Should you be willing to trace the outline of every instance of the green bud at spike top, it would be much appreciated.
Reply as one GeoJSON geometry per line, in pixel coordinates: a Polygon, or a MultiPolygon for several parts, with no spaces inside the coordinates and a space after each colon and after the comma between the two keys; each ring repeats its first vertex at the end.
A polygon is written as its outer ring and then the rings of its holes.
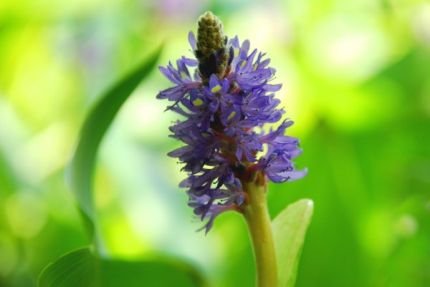
{"type": "Polygon", "coordinates": [[[214,15],[210,12],[206,12],[200,17],[198,22],[197,45],[197,50],[195,51],[199,64],[199,71],[203,82],[207,83],[211,75],[215,74],[220,78],[224,77],[228,66],[228,61],[229,57],[226,49],[227,37],[224,35],[222,22],[214,15]]]}

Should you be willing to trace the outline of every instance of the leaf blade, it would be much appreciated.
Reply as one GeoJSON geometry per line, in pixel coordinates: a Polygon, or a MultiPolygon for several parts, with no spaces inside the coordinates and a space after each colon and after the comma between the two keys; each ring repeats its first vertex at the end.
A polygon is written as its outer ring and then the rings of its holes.
{"type": "Polygon", "coordinates": [[[97,257],[89,248],[82,248],[66,254],[47,266],[39,276],[38,287],[74,287],[78,286],[87,287],[120,287],[124,286],[131,287],[138,287],[142,286],[151,287],[168,287],[172,286],[193,287],[202,287],[207,286],[203,278],[198,271],[192,266],[186,263],[172,260],[142,261],[130,261],[106,259],[97,257]]]}
{"type": "Polygon", "coordinates": [[[95,212],[92,194],[92,183],[97,153],[98,149],[105,134],[121,106],[136,88],[142,80],[148,76],[155,66],[162,52],[162,48],[159,48],[140,65],[133,71],[107,91],[93,107],[86,119],[81,129],[80,136],[77,146],[68,169],[68,174],[71,188],[77,200],[85,224],[91,235],[95,236],[95,212]]]}
{"type": "Polygon", "coordinates": [[[94,272],[96,264],[91,253],[89,248],[82,248],[77,250],[67,253],[43,269],[39,277],[38,286],[41,287],[48,287],[52,286],[65,287],[72,286],[78,281],[81,286],[93,286],[95,283],[96,277],[94,272]],[[89,276],[84,276],[82,275],[88,272],[92,275],[89,276]]]}
{"type": "Polygon", "coordinates": [[[293,287],[295,283],[297,268],[307,229],[311,221],[313,210],[313,201],[308,199],[302,199],[288,206],[274,219],[272,223],[278,267],[279,287],[293,287]]]}

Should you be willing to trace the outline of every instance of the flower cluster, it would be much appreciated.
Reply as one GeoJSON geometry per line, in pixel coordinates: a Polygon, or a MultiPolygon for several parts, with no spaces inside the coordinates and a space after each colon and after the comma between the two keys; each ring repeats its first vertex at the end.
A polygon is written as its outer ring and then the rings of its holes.
{"type": "Polygon", "coordinates": [[[284,135],[287,128],[292,125],[292,121],[286,119],[274,130],[264,131],[263,126],[267,124],[273,124],[281,120],[284,110],[278,107],[281,100],[275,98],[274,93],[280,90],[281,86],[268,83],[274,76],[275,70],[269,66],[270,60],[256,50],[250,50],[250,44],[247,40],[241,43],[237,37],[228,40],[222,34],[222,28],[218,19],[208,12],[200,19],[198,39],[190,32],[189,41],[194,54],[198,60],[183,57],[176,61],[176,67],[170,63],[165,67],[160,67],[161,72],[175,85],[157,94],[158,99],[167,99],[173,103],[167,108],[183,116],[183,120],[176,122],[170,128],[173,138],[181,140],[185,145],[169,153],[169,156],[177,158],[184,164],[183,168],[188,174],[187,178],[180,183],[180,187],[186,188],[189,199],[189,204],[205,223],[206,232],[210,229],[216,216],[227,210],[241,210],[241,206],[246,205],[247,192],[243,187],[245,182],[253,181],[258,174],[275,182],[283,182],[301,178],[306,174],[306,170],[295,170],[292,160],[300,154],[298,139],[284,135]],[[212,42],[211,49],[211,34],[217,40],[212,42]]]}

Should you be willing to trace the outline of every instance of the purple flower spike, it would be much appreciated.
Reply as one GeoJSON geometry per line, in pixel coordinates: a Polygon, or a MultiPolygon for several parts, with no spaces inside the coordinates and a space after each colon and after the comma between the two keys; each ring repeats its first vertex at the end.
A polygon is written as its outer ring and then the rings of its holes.
{"type": "Polygon", "coordinates": [[[274,182],[284,182],[301,178],[306,175],[306,170],[296,170],[292,160],[300,154],[299,141],[295,138],[285,135],[286,129],[294,123],[286,120],[276,129],[265,133],[261,129],[264,125],[278,122],[284,113],[283,109],[278,107],[280,100],[273,94],[281,89],[281,85],[269,83],[275,74],[275,69],[269,67],[270,60],[256,50],[251,50],[249,41],[240,42],[237,36],[229,40],[223,34],[221,22],[209,11],[200,18],[197,41],[192,31],[188,36],[191,48],[197,60],[183,57],[176,61],[176,67],[170,63],[165,67],[160,67],[160,71],[175,85],[157,94],[157,98],[173,102],[168,108],[184,117],[170,127],[171,137],[180,140],[185,145],[169,153],[169,156],[177,158],[184,164],[182,169],[188,173],[187,178],[181,182],[180,186],[187,189],[189,200],[188,204],[205,223],[204,229],[208,232],[212,226],[215,219],[220,213],[230,210],[240,211],[246,203],[247,193],[242,187],[244,183],[255,179],[258,174],[274,182]]]}

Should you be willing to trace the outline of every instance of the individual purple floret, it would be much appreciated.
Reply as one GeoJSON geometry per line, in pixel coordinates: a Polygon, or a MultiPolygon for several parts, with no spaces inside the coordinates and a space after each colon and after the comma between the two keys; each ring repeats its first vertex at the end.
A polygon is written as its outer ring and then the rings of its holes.
{"type": "Polygon", "coordinates": [[[292,160],[300,154],[299,143],[296,138],[284,135],[286,129],[294,123],[288,120],[284,121],[274,130],[264,133],[263,125],[276,123],[281,120],[284,110],[278,107],[280,102],[274,95],[282,86],[269,84],[275,73],[275,69],[269,67],[270,60],[256,50],[250,50],[249,40],[240,43],[237,37],[228,40],[223,35],[221,23],[212,14],[206,13],[199,21],[198,39],[190,32],[189,41],[197,60],[184,57],[177,60],[175,66],[170,63],[165,67],[160,67],[160,71],[175,85],[157,94],[157,99],[166,99],[173,103],[167,108],[183,116],[183,120],[175,122],[170,128],[172,138],[181,140],[185,145],[169,153],[169,156],[177,158],[184,164],[183,168],[188,174],[187,178],[180,183],[180,187],[186,188],[189,199],[189,206],[193,208],[196,215],[206,222],[204,228],[209,231],[217,215],[228,210],[240,211],[247,199],[247,192],[243,187],[245,183],[254,180],[259,173],[274,182],[284,182],[301,178],[306,174],[306,170],[295,170],[292,160]]]}

